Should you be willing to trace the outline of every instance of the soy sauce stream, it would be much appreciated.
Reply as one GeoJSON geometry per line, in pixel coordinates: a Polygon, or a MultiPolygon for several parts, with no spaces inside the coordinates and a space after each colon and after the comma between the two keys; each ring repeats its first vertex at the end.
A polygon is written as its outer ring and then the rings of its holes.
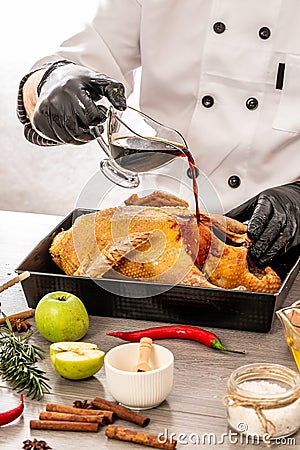
{"type": "Polygon", "coordinates": [[[190,151],[184,145],[157,138],[142,138],[135,136],[118,136],[110,145],[110,149],[112,156],[118,165],[127,170],[134,172],[146,172],[162,166],[171,161],[176,157],[186,157],[188,162],[192,177],[193,189],[195,201],[196,220],[200,223],[200,215],[198,195],[198,185],[196,177],[195,161],[190,151]]]}
{"type": "Polygon", "coordinates": [[[188,149],[183,149],[183,151],[188,161],[189,167],[191,171],[192,176],[193,190],[195,202],[195,207],[196,217],[197,223],[200,223],[200,214],[199,201],[198,197],[199,193],[198,187],[196,170],[195,166],[195,162],[194,158],[191,153],[188,149]]]}

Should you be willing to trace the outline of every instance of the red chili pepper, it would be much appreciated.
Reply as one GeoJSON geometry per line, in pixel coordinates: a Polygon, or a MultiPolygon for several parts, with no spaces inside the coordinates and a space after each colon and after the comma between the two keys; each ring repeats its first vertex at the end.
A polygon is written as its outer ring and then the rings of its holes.
{"type": "Polygon", "coordinates": [[[21,394],[20,397],[20,402],[18,406],[10,410],[0,413],[0,426],[8,424],[20,417],[23,412],[24,408],[24,403],[23,394],[21,394]]]}
{"type": "Polygon", "coordinates": [[[152,340],[161,339],[176,338],[193,340],[201,343],[209,347],[220,350],[243,354],[245,354],[245,351],[232,350],[225,347],[217,336],[213,333],[198,327],[186,325],[170,325],[168,326],[155,327],[141,330],[126,332],[108,332],[107,335],[113,336],[128,341],[135,342],[139,342],[142,337],[148,337],[154,339],[152,340]]]}

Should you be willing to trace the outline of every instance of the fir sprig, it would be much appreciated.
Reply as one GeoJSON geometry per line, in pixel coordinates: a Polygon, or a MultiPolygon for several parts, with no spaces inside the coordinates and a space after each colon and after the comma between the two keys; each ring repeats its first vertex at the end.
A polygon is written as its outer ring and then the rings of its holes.
{"type": "Polygon", "coordinates": [[[44,394],[49,392],[51,388],[47,383],[48,379],[45,376],[45,372],[36,367],[36,362],[44,357],[44,351],[40,348],[28,342],[35,330],[29,330],[21,336],[16,336],[13,331],[11,324],[8,318],[3,314],[6,321],[6,327],[1,327],[0,336],[0,373],[4,379],[10,383],[12,388],[20,392],[27,391],[27,396],[35,399],[40,399],[44,394]]]}

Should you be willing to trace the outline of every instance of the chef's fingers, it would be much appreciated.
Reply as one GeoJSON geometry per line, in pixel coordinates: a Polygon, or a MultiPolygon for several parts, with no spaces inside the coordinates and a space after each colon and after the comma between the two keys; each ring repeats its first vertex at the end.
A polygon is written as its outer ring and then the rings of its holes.
{"type": "Polygon", "coordinates": [[[274,210],[272,203],[266,195],[260,195],[255,206],[253,213],[248,223],[248,228],[247,232],[249,237],[252,241],[257,241],[271,219],[276,210],[274,210]]]}
{"type": "Polygon", "coordinates": [[[291,218],[286,225],[282,231],[278,234],[277,238],[271,246],[260,258],[259,262],[261,266],[265,266],[269,263],[280,254],[289,250],[289,245],[294,239],[296,233],[297,227],[297,223],[295,219],[291,218]]]}
{"type": "Polygon", "coordinates": [[[47,100],[34,112],[33,123],[38,132],[50,139],[60,143],[78,143],[75,136],[78,131],[77,114],[72,103],[73,102],[66,102],[61,104],[59,108],[55,105],[53,105],[47,100]]]}
{"type": "Polygon", "coordinates": [[[97,99],[97,94],[99,100],[103,96],[105,96],[115,108],[122,111],[126,109],[126,102],[125,89],[123,84],[112,79],[102,74],[97,74],[90,82],[90,86],[94,89],[91,93],[92,98],[97,99]]]}
{"type": "Polygon", "coordinates": [[[58,114],[50,114],[49,119],[50,125],[56,137],[63,142],[75,145],[80,145],[88,142],[94,139],[94,135],[90,133],[89,127],[101,123],[106,120],[107,110],[104,106],[96,106],[89,96],[85,94],[78,96],[79,104],[82,106],[74,108],[74,104],[65,104],[63,110],[58,114]]]}
{"type": "Polygon", "coordinates": [[[113,83],[108,85],[104,91],[104,94],[115,108],[122,111],[126,109],[126,102],[125,91],[124,86],[120,83],[113,83]]]}
{"type": "Polygon", "coordinates": [[[82,126],[78,126],[75,131],[74,136],[75,138],[83,143],[90,141],[95,139],[95,133],[92,133],[90,127],[97,126],[98,133],[102,134],[105,128],[101,124],[106,120],[107,114],[107,108],[102,105],[96,105],[97,109],[97,114],[93,107],[91,110],[90,108],[86,111],[86,115],[82,110],[82,114],[78,114],[78,122],[86,126],[87,128],[82,126]]]}
{"type": "Polygon", "coordinates": [[[67,142],[74,144],[83,143],[89,142],[95,138],[94,134],[90,132],[90,127],[96,125],[103,131],[103,127],[98,124],[105,122],[107,115],[107,108],[102,105],[95,105],[93,101],[84,93],[82,97],[78,96],[82,106],[81,108],[76,108],[70,116],[69,114],[65,120],[64,125],[66,129],[73,138],[73,139],[67,142]]]}
{"type": "Polygon", "coordinates": [[[61,123],[61,121],[56,119],[54,116],[51,121],[51,127],[54,134],[61,142],[77,145],[83,144],[84,142],[77,140],[74,136],[73,130],[69,132],[68,127],[67,127],[65,122],[61,123]]]}
{"type": "Polygon", "coordinates": [[[276,241],[282,230],[282,223],[276,219],[270,221],[262,233],[257,240],[253,243],[249,249],[249,252],[251,256],[262,264],[261,257],[274,245],[272,244],[276,241]]]}
{"type": "Polygon", "coordinates": [[[41,113],[40,111],[36,113],[34,113],[33,120],[33,125],[36,129],[39,132],[44,136],[49,139],[50,139],[59,143],[66,142],[60,138],[60,132],[59,135],[54,131],[52,126],[53,120],[59,121],[58,120],[58,115],[53,114],[51,115],[49,111],[44,111],[41,113]]]}
{"type": "Polygon", "coordinates": [[[78,102],[82,105],[81,108],[76,108],[76,111],[80,117],[84,126],[87,128],[90,126],[96,125],[105,122],[107,115],[107,108],[102,105],[96,105],[92,98],[90,92],[85,89],[81,89],[78,94],[78,102]]]}

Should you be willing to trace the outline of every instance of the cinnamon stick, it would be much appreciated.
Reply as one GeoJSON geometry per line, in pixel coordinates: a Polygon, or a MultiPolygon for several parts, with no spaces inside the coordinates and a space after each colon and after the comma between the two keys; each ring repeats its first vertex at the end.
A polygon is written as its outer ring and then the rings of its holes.
{"type": "Polygon", "coordinates": [[[160,441],[157,435],[150,434],[136,431],[125,428],[112,425],[108,425],[106,429],[105,434],[108,438],[117,439],[123,441],[131,442],[140,444],[151,447],[168,450],[174,450],[176,446],[177,441],[171,438],[167,441],[160,441]]]}
{"type": "Polygon", "coordinates": [[[33,429],[47,430],[64,431],[75,431],[96,432],[100,429],[98,423],[73,422],[66,421],[44,420],[30,420],[30,428],[33,429]]]}
{"type": "Polygon", "coordinates": [[[150,418],[141,414],[131,410],[125,407],[98,397],[96,397],[91,401],[91,405],[95,408],[101,409],[108,410],[115,412],[119,418],[136,424],[144,427],[149,424],[150,418]]]}
{"type": "MultiPolygon", "coordinates": [[[[10,320],[21,319],[26,319],[32,317],[33,317],[34,313],[32,309],[30,309],[17,313],[12,314],[6,317],[10,320]]],[[[0,318],[0,325],[6,324],[4,316],[3,318],[0,318]]]]}
{"type": "Polygon", "coordinates": [[[22,281],[30,276],[30,272],[26,271],[11,279],[5,283],[0,286],[0,293],[12,286],[21,281],[22,281]]]}
{"type": "Polygon", "coordinates": [[[95,415],[82,415],[65,413],[42,411],[39,416],[40,421],[41,420],[50,420],[59,421],[80,422],[97,423],[100,425],[107,425],[108,423],[107,419],[101,414],[95,415]]]}
{"type": "Polygon", "coordinates": [[[66,413],[80,415],[84,416],[91,415],[103,415],[107,421],[107,423],[113,423],[117,416],[118,415],[114,412],[110,410],[92,409],[83,409],[65,405],[51,403],[47,403],[46,406],[46,411],[56,412],[61,413],[66,413]]]}

